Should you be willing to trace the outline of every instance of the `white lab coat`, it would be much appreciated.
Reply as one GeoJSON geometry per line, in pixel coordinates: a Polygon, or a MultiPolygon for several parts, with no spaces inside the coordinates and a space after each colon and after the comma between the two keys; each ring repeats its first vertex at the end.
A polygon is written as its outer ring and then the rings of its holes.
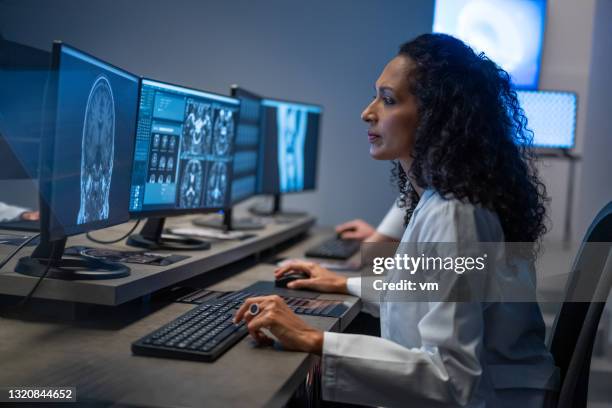
{"type": "Polygon", "coordinates": [[[23,212],[30,211],[26,208],[20,207],[6,204],[6,203],[0,201],[0,222],[5,222],[10,221],[17,220],[23,212]]]}
{"type": "Polygon", "coordinates": [[[401,239],[405,231],[404,222],[404,217],[405,211],[397,206],[395,200],[393,204],[390,208],[385,216],[376,229],[378,233],[398,240],[402,240],[401,239]]]}
{"type": "MultiPolygon", "coordinates": [[[[542,407],[546,390],[553,390],[558,387],[559,375],[553,360],[544,343],[545,328],[538,305],[534,303],[422,302],[382,302],[379,307],[381,323],[381,338],[371,336],[325,332],[322,359],[322,390],[324,399],[345,402],[378,406],[453,407],[459,406],[478,407],[512,407],[529,408],[542,407]]],[[[432,190],[426,190],[419,202],[401,242],[474,242],[478,241],[501,242],[505,239],[498,217],[488,210],[455,200],[447,200],[432,190]]],[[[352,293],[360,295],[360,278],[350,278],[348,286],[352,293]]]]}

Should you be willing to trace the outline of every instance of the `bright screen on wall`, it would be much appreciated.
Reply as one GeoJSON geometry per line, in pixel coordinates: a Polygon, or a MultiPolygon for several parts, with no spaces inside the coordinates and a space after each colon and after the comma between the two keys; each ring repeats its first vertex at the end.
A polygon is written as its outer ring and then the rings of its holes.
{"type": "Polygon", "coordinates": [[[519,89],[537,89],[541,56],[546,10],[546,0],[436,0],[434,15],[433,31],[454,36],[464,41],[478,52],[483,52],[510,74],[515,87],[519,89]]]}
{"type": "Polygon", "coordinates": [[[527,128],[533,131],[533,146],[537,148],[570,149],[575,147],[575,136],[577,113],[577,97],[575,93],[562,91],[524,91],[517,91],[518,99],[528,121],[527,128]]]}

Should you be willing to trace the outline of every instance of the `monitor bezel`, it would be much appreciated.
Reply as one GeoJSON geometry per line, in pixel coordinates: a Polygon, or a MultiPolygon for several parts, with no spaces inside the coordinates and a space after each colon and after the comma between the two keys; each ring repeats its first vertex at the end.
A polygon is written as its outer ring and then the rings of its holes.
{"type": "MultiPolygon", "coordinates": [[[[44,137],[41,141],[39,187],[40,224],[42,238],[53,241],[99,229],[106,228],[129,221],[129,214],[126,210],[126,216],[120,220],[112,219],[94,221],[86,224],[64,226],[57,218],[53,212],[51,203],[53,199],[53,180],[55,180],[55,172],[54,159],[57,128],[59,77],[62,50],[66,48],[99,62],[135,80],[137,85],[141,79],[136,75],[61,41],[53,41],[50,72],[45,101],[44,113],[45,117],[44,124],[44,137]]],[[[129,157],[133,157],[134,144],[132,144],[132,150],[129,157]]],[[[130,206],[128,201],[126,205],[130,206]]],[[[138,102],[139,94],[136,101],[138,102]]]]}
{"type": "MultiPolygon", "coordinates": [[[[183,208],[177,209],[158,209],[134,211],[130,209],[131,205],[131,191],[132,183],[130,179],[130,201],[128,204],[130,219],[139,219],[153,217],[164,217],[186,215],[215,213],[229,207],[223,206],[218,207],[196,208],[187,209],[183,208]]],[[[241,104],[240,100],[236,98],[218,93],[202,90],[195,88],[158,80],[146,77],[141,77],[139,85],[139,95],[137,116],[136,133],[138,130],[138,122],[140,115],[140,101],[143,84],[144,81],[149,81],[160,84],[175,87],[219,97],[226,99],[232,99],[237,102],[238,112],[236,119],[236,124],[239,121],[241,104]]],[[[233,177],[234,143],[232,143],[230,155],[232,158],[232,164],[228,170],[230,197],[229,205],[231,208],[231,184],[233,181],[233,177]]],[[[136,137],[132,154],[132,160],[136,144],[136,137]]],[[[133,162],[132,164],[132,172],[133,170],[133,162]]]]}
{"type": "MultiPolygon", "coordinates": [[[[565,90],[521,89],[516,90],[522,92],[537,93],[560,94],[569,94],[574,96],[576,103],[575,102],[576,107],[575,112],[574,119],[573,138],[571,146],[560,146],[540,145],[533,143],[530,145],[537,154],[542,154],[544,155],[559,152],[566,152],[573,151],[576,147],[579,112],[579,96],[577,92],[573,91],[565,90]]],[[[529,130],[529,123],[527,123],[527,127],[529,130]]],[[[523,109],[522,105],[520,109],[523,109]]]]}
{"type": "MultiPolygon", "coordinates": [[[[262,194],[271,194],[275,195],[277,194],[284,195],[305,193],[315,191],[317,190],[319,173],[318,169],[320,157],[321,133],[322,133],[324,112],[323,106],[318,104],[300,101],[285,99],[268,97],[264,97],[262,100],[262,107],[264,100],[268,100],[283,103],[299,105],[304,105],[318,108],[320,117],[319,120],[319,130],[317,134],[317,143],[314,167],[314,186],[311,188],[306,188],[296,191],[289,191],[285,192],[280,189],[280,185],[278,184],[276,190],[266,190],[262,188],[257,190],[262,194]]],[[[260,126],[263,119],[263,114],[260,117],[260,126]]]]}

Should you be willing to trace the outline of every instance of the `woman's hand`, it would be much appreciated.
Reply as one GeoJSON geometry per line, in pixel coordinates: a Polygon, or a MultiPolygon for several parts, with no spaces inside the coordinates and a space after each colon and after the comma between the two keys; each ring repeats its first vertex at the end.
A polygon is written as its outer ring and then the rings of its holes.
{"type": "Polygon", "coordinates": [[[27,211],[20,214],[20,219],[23,220],[32,221],[36,221],[40,219],[39,211],[27,211]]]}
{"type": "Polygon", "coordinates": [[[323,342],[323,332],[308,325],[288,307],[281,297],[273,295],[258,297],[248,298],[238,310],[234,318],[234,323],[238,323],[243,320],[247,323],[247,327],[251,336],[260,344],[270,344],[272,340],[261,330],[266,329],[277,338],[280,344],[286,349],[321,354],[323,342]],[[249,311],[252,304],[257,304],[260,310],[255,316],[249,311]]]}
{"type": "Polygon", "coordinates": [[[287,284],[287,288],[294,289],[308,289],[323,292],[347,294],[347,278],[322,267],[318,263],[295,260],[286,262],[282,266],[275,270],[275,278],[277,279],[292,272],[304,272],[309,275],[309,279],[298,279],[287,284]]]}
{"type": "Polygon", "coordinates": [[[374,234],[376,230],[369,224],[364,221],[359,219],[355,219],[344,223],[337,226],[335,228],[336,233],[339,234],[342,239],[353,239],[362,241],[374,234]]]}

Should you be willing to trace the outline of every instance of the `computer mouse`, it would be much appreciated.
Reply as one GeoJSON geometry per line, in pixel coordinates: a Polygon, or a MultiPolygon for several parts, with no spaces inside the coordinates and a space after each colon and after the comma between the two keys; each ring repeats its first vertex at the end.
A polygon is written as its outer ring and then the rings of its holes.
{"type": "Polygon", "coordinates": [[[287,284],[293,281],[300,279],[307,279],[311,276],[304,272],[300,272],[296,271],[297,272],[292,272],[285,275],[275,280],[275,286],[281,288],[287,288],[287,284]]]}

